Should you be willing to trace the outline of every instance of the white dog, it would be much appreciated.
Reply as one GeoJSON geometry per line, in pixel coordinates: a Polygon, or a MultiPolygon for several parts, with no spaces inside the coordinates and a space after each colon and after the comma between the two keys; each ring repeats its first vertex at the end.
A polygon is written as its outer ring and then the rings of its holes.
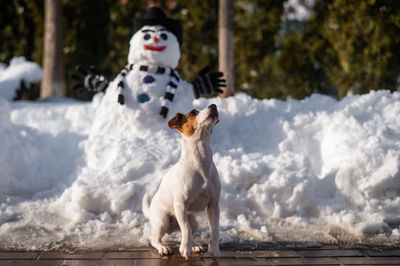
{"type": "Polygon", "coordinates": [[[192,235],[198,227],[194,213],[206,210],[211,234],[208,247],[209,253],[213,256],[219,256],[219,202],[221,186],[218,173],[213,161],[210,140],[213,128],[219,121],[217,106],[213,104],[201,111],[193,110],[185,115],[179,113],[168,122],[168,126],[179,131],[182,135],[182,150],[180,159],[167,173],[162,180],[160,185],[149,206],[149,198],[146,193],[143,199],[143,213],[150,220],[152,233],[151,243],[158,251],[160,255],[167,255],[172,253],[170,248],[162,244],[161,240],[165,233],[171,233],[179,229],[183,233],[179,251],[186,259],[194,252],[203,251],[201,247],[192,246],[192,235]]]}

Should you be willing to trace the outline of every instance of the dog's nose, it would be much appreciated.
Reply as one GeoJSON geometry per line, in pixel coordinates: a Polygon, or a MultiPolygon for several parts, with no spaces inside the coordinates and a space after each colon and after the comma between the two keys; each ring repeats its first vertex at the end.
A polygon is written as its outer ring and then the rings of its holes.
{"type": "Polygon", "coordinates": [[[212,104],[208,106],[208,108],[213,109],[217,109],[217,106],[214,104],[212,104]]]}

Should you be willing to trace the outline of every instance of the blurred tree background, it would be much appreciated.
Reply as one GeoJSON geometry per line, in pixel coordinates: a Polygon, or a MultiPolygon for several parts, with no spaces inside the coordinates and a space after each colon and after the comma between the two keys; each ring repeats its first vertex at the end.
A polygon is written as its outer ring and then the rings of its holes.
{"type": "MultiPolygon", "coordinates": [[[[329,0],[234,0],[234,27],[235,85],[236,91],[243,91],[257,98],[302,99],[313,93],[321,93],[331,95],[339,99],[351,93],[366,93],[372,90],[385,89],[393,91],[400,88],[400,0],[367,0],[363,1],[329,0]],[[308,16],[296,16],[293,3],[308,11],[308,16]]],[[[163,0],[155,1],[123,0],[62,0],[64,32],[64,49],[67,86],[67,96],[76,97],[71,88],[73,83],[70,77],[76,65],[87,67],[94,64],[98,71],[112,80],[126,64],[133,27],[132,19],[143,16],[150,2],[155,2],[164,9],[168,16],[181,20],[183,28],[183,43],[181,49],[181,58],[178,69],[182,77],[188,81],[193,80],[198,71],[205,65],[210,65],[215,72],[218,68],[218,1],[163,0]]],[[[28,60],[42,63],[44,7],[43,0],[1,0],[2,12],[0,19],[0,62],[7,63],[15,56],[24,56],[28,60]]],[[[29,98],[39,97],[39,91],[30,93],[29,98]]]]}

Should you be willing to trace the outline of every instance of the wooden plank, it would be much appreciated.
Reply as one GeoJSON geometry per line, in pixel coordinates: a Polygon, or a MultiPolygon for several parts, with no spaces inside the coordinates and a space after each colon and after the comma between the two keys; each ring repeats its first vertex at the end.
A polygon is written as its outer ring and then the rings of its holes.
{"type": "Polygon", "coordinates": [[[176,265],[183,266],[198,266],[203,265],[202,259],[198,258],[186,260],[183,258],[172,258],[174,259],[168,258],[160,258],[158,259],[140,259],[134,260],[134,264],[132,265],[139,266],[158,266],[162,265],[169,266],[178,266],[176,265]]]}
{"type": "Polygon", "coordinates": [[[94,259],[102,259],[105,252],[101,251],[93,251],[85,252],[69,253],[53,251],[49,251],[51,252],[46,252],[40,253],[40,254],[38,258],[39,260],[46,259],[44,260],[53,259],[61,259],[65,260],[78,259],[83,259],[87,260],[94,259]]]}
{"type": "Polygon", "coordinates": [[[365,252],[368,256],[375,257],[400,257],[400,249],[397,249],[393,250],[383,250],[379,251],[371,250],[366,250],[365,252]]]}
{"type": "Polygon", "coordinates": [[[341,265],[341,263],[335,258],[281,258],[277,259],[271,259],[271,265],[341,265]]]}
{"type": "Polygon", "coordinates": [[[0,252],[0,260],[21,260],[36,259],[39,254],[38,252],[0,252]]]}
{"type": "Polygon", "coordinates": [[[59,266],[63,265],[63,261],[61,260],[45,260],[41,261],[35,260],[23,260],[20,259],[16,260],[1,260],[0,263],[1,266],[59,266]]]}
{"type": "Polygon", "coordinates": [[[128,252],[122,251],[124,252],[106,252],[104,256],[104,259],[147,259],[160,258],[162,257],[155,252],[151,251],[132,251],[128,252]]]}
{"type": "Polygon", "coordinates": [[[319,257],[360,257],[365,256],[358,250],[354,250],[350,249],[352,250],[305,250],[297,251],[299,254],[306,258],[319,257]]]}
{"type": "Polygon", "coordinates": [[[269,261],[265,260],[265,261],[254,260],[250,258],[220,258],[216,259],[207,258],[203,259],[205,265],[208,266],[218,265],[219,266],[230,266],[241,265],[239,266],[246,265],[270,265],[269,261]]]}
{"type": "Polygon", "coordinates": [[[62,263],[62,266],[130,266],[134,265],[134,261],[132,260],[67,260],[62,263]]]}
{"type": "Polygon", "coordinates": [[[338,260],[344,264],[349,265],[400,265],[400,259],[399,257],[395,258],[387,257],[368,257],[370,258],[365,257],[359,258],[350,257],[346,258],[338,258],[338,260]]]}

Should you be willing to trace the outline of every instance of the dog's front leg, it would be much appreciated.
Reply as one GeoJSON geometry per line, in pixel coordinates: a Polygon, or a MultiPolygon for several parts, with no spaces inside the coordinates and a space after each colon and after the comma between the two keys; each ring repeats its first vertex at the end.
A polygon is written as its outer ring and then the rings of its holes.
{"type": "Polygon", "coordinates": [[[178,222],[181,231],[182,237],[180,248],[180,252],[183,257],[187,258],[192,255],[192,232],[188,218],[187,213],[187,207],[184,203],[178,202],[174,204],[174,208],[175,216],[178,222]]]}
{"type": "Polygon", "coordinates": [[[219,204],[220,203],[216,202],[215,203],[211,203],[207,208],[207,214],[210,231],[210,238],[209,242],[208,251],[212,256],[218,256],[219,254],[219,217],[220,215],[219,204]]]}

